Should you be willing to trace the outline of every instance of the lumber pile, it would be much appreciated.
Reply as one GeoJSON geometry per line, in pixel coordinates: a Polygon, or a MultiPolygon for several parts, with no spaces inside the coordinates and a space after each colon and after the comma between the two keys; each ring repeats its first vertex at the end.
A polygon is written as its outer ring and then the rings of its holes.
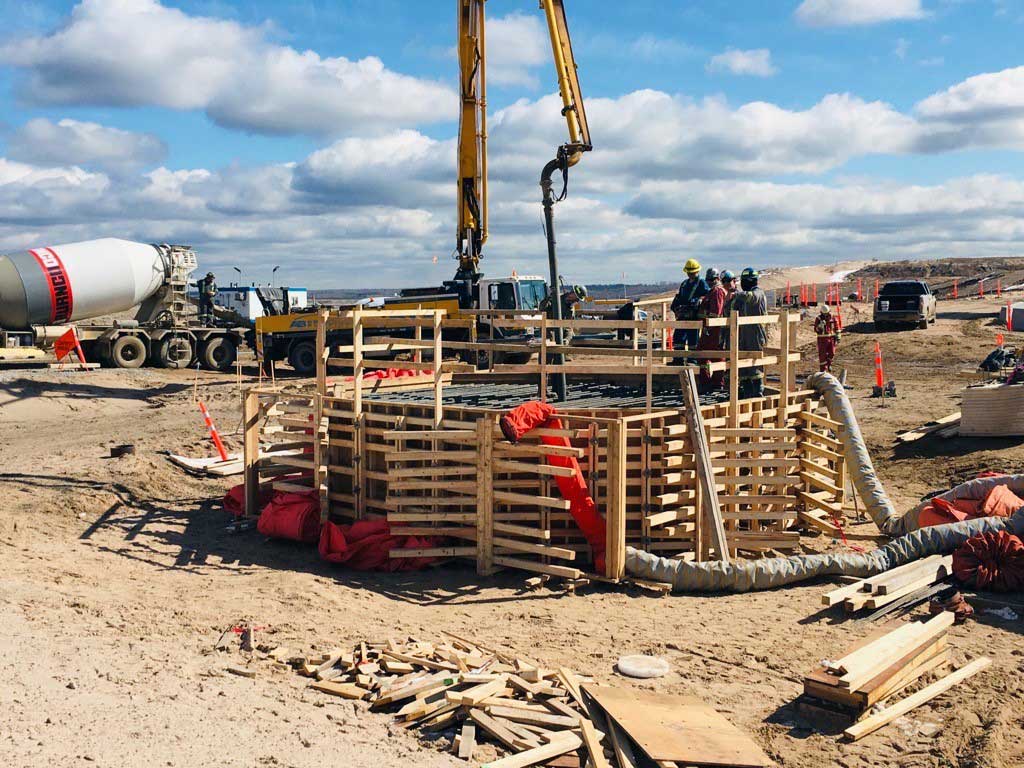
{"type": "Polygon", "coordinates": [[[824,661],[804,678],[804,699],[814,705],[819,703],[845,712],[856,721],[843,730],[844,738],[852,741],[864,737],[944,692],[987,666],[991,659],[981,657],[914,693],[864,717],[867,712],[928,674],[943,671],[951,663],[947,629],[954,623],[954,614],[944,611],[926,621],[912,621],[890,631],[883,630],[875,633],[856,645],[842,658],[824,661]]]}
{"type": "MultiPolygon", "coordinates": [[[[298,655],[284,646],[267,651],[266,657],[281,666],[288,665],[312,680],[308,687],[324,694],[367,703],[372,711],[392,713],[399,728],[428,734],[449,735],[452,753],[476,766],[475,747],[487,742],[508,754],[486,764],[486,768],[527,768],[536,764],[564,768],[633,768],[650,763],[637,759],[644,754],[660,768],[677,768],[681,765],[760,767],[770,765],[770,760],[749,737],[709,706],[691,697],[676,697],[597,685],[565,668],[546,668],[527,657],[506,653],[446,632],[444,641],[433,643],[415,637],[357,644],[311,658],[298,655]]],[[[253,676],[250,667],[228,672],[253,676]]]]}
{"type": "Polygon", "coordinates": [[[933,434],[941,438],[946,438],[954,436],[959,433],[962,415],[960,410],[946,416],[927,423],[914,429],[896,435],[896,441],[902,443],[913,442],[933,434]]]}
{"type": "Polygon", "coordinates": [[[823,595],[822,602],[824,606],[844,605],[847,611],[854,612],[864,609],[878,609],[889,606],[905,605],[911,602],[918,596],[924,595],[932,586],[949,578],[952,572],[952,555],[933,555],[835,589],[823,595]]]}
{"type": "Polygon", "coordinates": [[[950,662],[947,631],[954,621],[953,613],[944,612],[925,622],[915,621],[907,623],[894,630],[881,630],[869,636],[839,659],[824,661],[804,678],[804,692],[807,696],[837,705],[856,717],[886,698],[893,695],[924,675],[944,667],[950,662]]]}

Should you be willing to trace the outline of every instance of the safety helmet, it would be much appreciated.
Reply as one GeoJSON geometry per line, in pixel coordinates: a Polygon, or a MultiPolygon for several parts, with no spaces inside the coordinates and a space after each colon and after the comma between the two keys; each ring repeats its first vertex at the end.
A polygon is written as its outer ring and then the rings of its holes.
{"type": "Polygon", "coordinates": [[[585,300],[588,294],[587,289],[584,285],[574,285],[573,290],[576,295],[580,300],[585,300]]]}
{"type": "Polygon", "coordinates": [[[705,279],[708,281],[716,280],[719,279],[720,275],[719,271],[713,267],[709,267],[706,272],[705,279]]]}
{"type": "Polygon", "coordinates": [[[724,270],[721,274],[721,281],[726,282],[732,281],[735,279],[735,275],[729,270],[724,270]]]}
{"type": "Polygon", "coordinates": [[[759,276],[758,271],[751,267],[748,267],[743,270],[740,277],[742,289],[747,290],[757,286],[759,276]]]}
{"type": "Polygon", "coordinates": [[[830,308],[828,304],[823,304],[820,308],[820,313],[823,314],[830,314],[830,308]]]}
{"type": "Polygon", "coordinates": [[[214,273],[210,272],[208,272],[206,276],[207,279],[214,279],[215,277],[214,273]]]}
{"type": "Polygon", "coordinates": [[[700,272],[701,266],[699,262],[695,259],[692,258],[687,260],[684,266],[684,272],[689,275],[693,276],[696,275],[700,272]]]}

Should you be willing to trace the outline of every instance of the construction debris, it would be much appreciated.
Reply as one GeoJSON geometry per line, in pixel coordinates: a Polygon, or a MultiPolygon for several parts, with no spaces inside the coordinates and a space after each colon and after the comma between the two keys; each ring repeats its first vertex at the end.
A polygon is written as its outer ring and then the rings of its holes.
{"type": "MultiPolygon", "coordinates": [[[[451,752],[472,764],[477,746],[487,741],[510,754],[486,764],[486,768],[523,768],[540,764],[570,768],[630,768],[636,765],[636,751],[646,754],[661,768],[677,768],[676,764],[718,766],[765,766],[771,763],[757,745],[709,706],[692,697],[674,697],[600,686],[564,667],[550,668],[524,656],[507,653],[447,632],[444,641],[430,642],[414,637],[359,644],[306,658],[283,646],[269,651],[265,657],[279,665],[287,663],[311,680],[310,689],[348,700],[368,702],[371,710],[393,713],[400,728],[428,733],[450,733],[451,752]]],[[[250,677],[255,674],[249,666],[231,666],[229,673],[250,677]]]]}
{"type": "Polygon", "coordinates": [[[944,438],[953,436],[958,433],[961,419],[961,412],[957,411],[944,417],[930,422],[917,428],[896,435],[896,441],[902,443],[913,442],[932,434],[944,438]]]}

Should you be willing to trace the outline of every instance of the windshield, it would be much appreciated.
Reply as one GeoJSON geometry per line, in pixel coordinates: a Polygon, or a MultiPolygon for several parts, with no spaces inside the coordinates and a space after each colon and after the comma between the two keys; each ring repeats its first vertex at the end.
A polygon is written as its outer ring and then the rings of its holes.
{"type": "Polygon", "coordinates": [[[546,297],[546,283],[542,280],[530,280],[519,282],[520,289],[522,309],[526,309],[533,310],[538,308],[540,303],[546,297]]]}
{"type": "Polygon", "coordinates": [[[883,286],[880,295],[884,297],[889,296],[915,296],[924,295],[926,292],[925,286],[917,282],[896,282],[894,283],[889,283],[883,286]]]}

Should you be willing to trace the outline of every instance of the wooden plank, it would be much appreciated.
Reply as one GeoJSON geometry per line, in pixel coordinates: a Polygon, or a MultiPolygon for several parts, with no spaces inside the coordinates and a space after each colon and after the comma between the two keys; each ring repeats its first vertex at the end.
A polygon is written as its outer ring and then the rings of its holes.
{"type": "Polygon", "coordinates": [[[494,441],[492,433],[491,416],[485,416],[479,420],[476,426],[477,444],[477,485],[476,489],[477,507],[476,525],[477,529],[477,573],[486,577],[494,572],[493,551],[493,518],[494,508],[493,485],[493,468],[494,464],[493,451],[494,441]]]}
{"type": "Polygon", "coordinates": [[[917,569],[898,574],[894,574],[890,571],[887,578],[881,579],[877,577],[870,580],[872,584],[877,583],[877,593],[881,595],[889,595],[909,584],[920,580],[916,577],[920,572],[921,576],[934,574],[934,582],[952,573],[952,555],[937,555],[925,559],[917,569]]]}
{"type": "Polygon", "coordinates": [[[493,491],[493,498],[495,502],[503,502],[511,504],[533,505],[549,508],[568,511],[570,508],[570,502],[563,499],[538,495],[523,494],[505,491],[493,491]]]}
{"type": "Polygon", "coordinates": [[[771,765],[770,759],[753,740],[711,707],[694,697],[669,695],[644,691],[585,685],[583,689],[604,711],[615,724],[623,729],[637,746],[656,762],[667,761],[691,765],[715,765],[760,768],[771,765]]]}
{"type": "Polygon", "coordinates": [[[955,685],[965,680],[989,666],[992,660],[987,657],[979,657],[965,666],[917,692],[895,703],[878,713],[870,716],[844,730],[844,737],[850,741],[855,741],[870,734],[901,716],[947,691],[955,685]]]}
{"type": "Polygon", "coordinates": [[[838,681],[840,686],[856,690],[875,677],[880,668],[899,658],[927,638],[935,638],[947,631],[953,623],[954,617],[951,612],[944,612],[923,623],[914,622],[890,633],[885,637],[842,659],[840,669],[848,670],[838,681]]]}
{"type": "Polygon", "coordinates": [[[541,746],[485,764],[482,768],[526,768],[546,761],[577,749],[583,744],[580,737],[572,733],[566,733],[556,737],[550,742],[541,746]]]}
{"type": "Polygon", "coordinates": [[[346,699],[359,700],[363,699],[368,693],[368,691],[352,683],[337,683],[329,681],[312,682],[309,687],[316,690],[346,699]]]}
{"type": "Polygon", "coordinates": [[[531,464],[506,460],[496,460],[494,463],[494,469],[506,472],[527,473],[539,475],[558,477],[572,477],[575,473],[572,468],[566,467],[553,466],[545,464],[531,464]]]}
{"type": "Polygon", "coordinates": [[[500,723],[482,710],[474,708],[470,710],[469,717],[479,726],[490,735],[509,749],[515,751],[519,751],[516,745],[516,736],[507,727],[500,723]]]}
{"type": "Polygon", "coordinates": [[[587,750],[592,768],[610,768],[594,726],[590,720],[583,717],[580,721],[580,730],[582,738],[587,750]]]}
{"type": "Polygon", "coordinates": [[[476,741],[476,726],[468,722],[463,724],[460,734],[460,742],[457,755],[460,759],[471,760],[476,741]]]}
{"type": "Polygon", "coordinates": [[[495,565],[541,573],[572,579],[577,579],[582,577],[582,572],[578,569],[561,566],[548,565],[520,559],[502,556],[494,556],[494,563],[495,565]]]}
{"type": "Polygon", "coordinates": [[[696,380],[692,370],[687,369],[679,375],[684,399],[685,413],[696,461],[696,470],[701,489],[701,503],[710,543],[719,560],[728,563],[730,558],[723,517],[718,498],[716,481],[714,471],[710,458],[702,411],[698,400],[696,380]]]}
{"type": "Polygon", "coordinates": [[[494,547],[520,552],[569,560],[574,560],[576,556],[576,551],[569,549],[546,545],[528,543],[502,537],[493,537],[493,544],[494,547]]]}
{"type": "Polygon", "coordinates": [[[620,421],[608,425],[606,479],[608,490],[606,528],[605,577],[618,580],[625,577],[627,506],[626,476],[627,444],[627,426],[620,421]]]}

